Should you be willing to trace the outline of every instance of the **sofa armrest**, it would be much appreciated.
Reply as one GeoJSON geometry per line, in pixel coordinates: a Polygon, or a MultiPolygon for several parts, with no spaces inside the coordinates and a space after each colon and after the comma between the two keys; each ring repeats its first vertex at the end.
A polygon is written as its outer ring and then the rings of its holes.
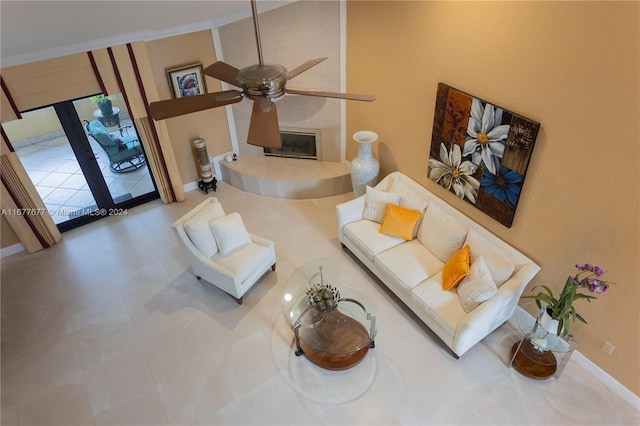
{"type": "Polygon", "coordinates": [[[498,293],[505,299],[505,302],[510,308],[506,319],[499,318],[498,320],[500,324],[511,318],[516,307],[524,290],[541,268],[537,265],[532,263],[523,266],[508,280],[501,286],[498,293]]]}
{"type": "Polygon", "coordinates": [[[338,224],[338,235],[341,242],[343,241],[343,227],[347,224],[362,219],[364,213],[366,198],[366,194],[361,196],[347,202],[339,204],[336,207],[338,224]]]}
{"type": "Polygon", "coordinates": [[[540,269],[537,265],[531,263],[523,266],[508,280],[501,286],[496,294],[473,310],[458,324],[454,338],[452,348],[456,354],[461,355],[475,344],[502,324],[511,318],[521,295],[526,285],[530,282],[540,269]]]}

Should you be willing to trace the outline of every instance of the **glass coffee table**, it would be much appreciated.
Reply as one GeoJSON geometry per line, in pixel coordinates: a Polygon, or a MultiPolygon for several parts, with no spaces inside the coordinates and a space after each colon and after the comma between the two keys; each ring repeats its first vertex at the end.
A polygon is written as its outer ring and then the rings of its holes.
{"type": "Polygon", "coordinates": [[[376,325],[375,308],[372,302],[362,293],[340,286],[337,267],[325,259],[315,259],[298,268],[289,278],[283,298],[285,316],[294,333],[295,341],[295,354],[299,356],[304,355],[313,363],[323,368],[331,370],[344,370],[357,365],[375,345],[376,325]]]}

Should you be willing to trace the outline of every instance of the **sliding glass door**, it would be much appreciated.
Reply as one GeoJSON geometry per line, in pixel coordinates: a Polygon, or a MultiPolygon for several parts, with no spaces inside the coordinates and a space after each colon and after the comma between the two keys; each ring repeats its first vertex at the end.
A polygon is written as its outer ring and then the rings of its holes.
{"type": "Polygon", "coordinates": [[[126,215],[128,208],[159,197],[134,125],[130,119],[120,95],[110,96],[113,105],[111,110],[104,113],[88,98],[61,102],[51,106],[23,113],[23,119],[3,124],[3,128],[42,199],[61,232],[109,215],[126,215]]]}

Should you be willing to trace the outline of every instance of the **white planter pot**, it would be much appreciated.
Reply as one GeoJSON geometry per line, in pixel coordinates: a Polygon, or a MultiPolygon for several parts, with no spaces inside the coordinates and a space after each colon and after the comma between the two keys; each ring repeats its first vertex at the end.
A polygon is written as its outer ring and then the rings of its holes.
{"type": "Polygon", "coordinates": [[[375,132],[369,131],[359,131],[353,134],[353,138],[359,145],[359,150],[358,154],[351,162],[351,167],[350,171],[351,175],[352,185],[355,197],[365,194],[367,185],[374,186],[377,182],[380,167],[378,161],[372,156],[372,144],[378,140],[378,136],[375,132]]]}
{"type": "Polygon", "coordinates": [[[559,321],[554,319],[544,310],[540,316],[539,324],[548,332],[552,334],[557,335],[557,330],[559,321]]]}

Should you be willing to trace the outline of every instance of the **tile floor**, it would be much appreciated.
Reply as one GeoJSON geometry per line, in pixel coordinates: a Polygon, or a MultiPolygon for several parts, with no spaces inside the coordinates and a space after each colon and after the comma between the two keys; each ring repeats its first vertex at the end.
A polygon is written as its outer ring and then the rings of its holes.
{"type": "MultiPolygon", "coordinates": [[[[69,220],[69,214],[96,204],[95,201],[66,136],[52,136],[51,138],[32,142],[21,141],[15,145],[15,150],[56,224],[69,220]]],[[[148,168],[144,167],[129,173],[115,173],[110,169],[107,155],[93,138],[89,138],[90,142],[107,185],[113,198],[128,194],[135,197],[155,190],[148,168]]],[[[122,125],[131,124],[123,121],[122,125]]]]}
{"type": "Polygon", "coordinates": [[[267,424],[280,425],[513,424],[545,425],[550,424],[639,425],[640,413],[606,388],[588,371],[571,361],[559,380],[537,381],[525,378],[507,367],[507,352],[519,333],[507,323],[457,360],[352,258],[339,247],[334,205],[352,198],[352,193],[314,200],[273,199],[250,194],[220,182],[216,194],[227,212],[239,211],[249,230],[276,241],[278,271],[267,273],[239,305],[223,292],[193,276],[169,224],[208,196],[193,190],[184,202],[164,205],[158,200],[130,209],[128,216],[112,216],[65,233],[61,244],[34,254],[19,253],[1,260],[2,295],[1,391],[2,425],[198,425],[267,424]],[[377,306],[379,329],[375,346],[360,365],[342,372],[325,371],[292,354],[292,333],[284,321],[281,299],[287,279],[297,266],[315,257],[325,257],[339,267],[342,285],[367,293],[377,306]]]}

